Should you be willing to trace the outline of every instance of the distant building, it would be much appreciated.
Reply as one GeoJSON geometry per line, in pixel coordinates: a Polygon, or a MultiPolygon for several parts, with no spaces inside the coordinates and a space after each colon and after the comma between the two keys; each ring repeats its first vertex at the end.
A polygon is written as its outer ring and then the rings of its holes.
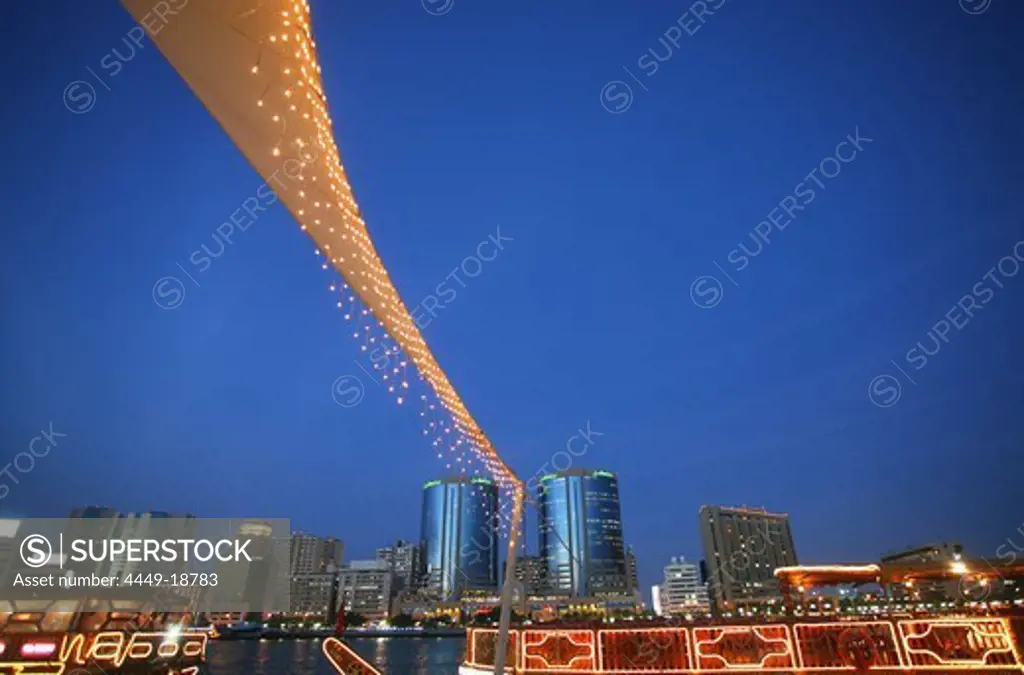
{"type": "Polygon", "coordinates": [[[701,559],[699,563],[700,579],[707,589],[711,587],[710,580],[710,575],[706,559],[701,559]]]}
{"type": "Polygon", "coordinates": [[[70,514],[70,518],[116,518],[120,516],[120,513],[114,509],[109,507],[93,506],[74,508],[70,514]]]}
{"type": "Polygon", "coordinates": [[[258,598],[278,597],[282,592],[290,592],[288,570],[284,567],[290,542],[288,538],[274,539],[271,523],[261,520],[243,520],[238,523],[237,537],[252,540],[247,549],[251,561],[220,561],[217,566],[219,580],[217,590],[218,610],[246,613],[253,610],[253,602],[258,598]]]}
{"type": "Polygon", "coordinates": [[[321,537],[304,532],[295,532],[291,534],[290,553],[290,572],[292,576],[330,572],[335,571],[340,567],[343,553],[343,545],[340,539],[332,537],[321,537]]]}
{"type": "Polygon", "coordinates": [[[378,560],[353,561],[347,565],[343,566],[339,574],[338,593],[341,603],[347,613],[357,613],[374,620],[389,618],[392,595],[393,573],[388,562],[378,560]]]}
{"type": "Polygon", "coordinates": [[[882,563],[903,564],[911,563],[956,562],[962,560],[964,556],[964,547],[961,543],[943,542],[938,542],[915,546],[911,546],[884,554],[881,558],[882,563]]]}
{"type": "MultiPolygon", "coordinates": [[[[321,618],[326,622],[333,622],[339,602],[338,573],[342,563],[343,543],[335,537],[323,537],[300,531],[292,532],[286,540],[271,542],[268,525],[253,521],[245,525],[250,536],[266,537],[265,542],[279,555],[287,557],[290,615],[321,618]]],[[[254,563],[249,571],[249,585],[259,582],[270,573],[270,566],[254,563]]]]}
{"type": "Polygon", "coordinates": [[[339,572],[324,572],[322,573],[302,574],[291,577],[291,589],[290,602],[292,614],[322,617],[326,623],[332,622],[337,613],[339,595],[338,591],[339,581],[339,572]]]}
{"type": "Polygon", "coordinates": [[[423,500],[421,530],[421,539],[424,543],[424,591],[441,602],[457,599],[466,591],[494,591],[498,585],[498,489],[494,482],[487,478],[452,477],[428,482],[423,485],[423,500]]]}
{"type": "Polygon", "coordinates": [[[660,588],[660,602],[662,613],[667,614],[690,614],[705,613],[710,610],[709,598],[707,588],[700,578],[699,565],[691,563],[687,563],[683,557],[673,557],[669,565],[664,568],[664,580],[660,588]]]}
{"type": "Polygon", "coordinates": [[[0,587],[9,588],[14,576],[24,564],[20,555],[20,551],[16,537],[21,525],[21,519],[15,519],[1,518],[0,523],[0,587]]]}
{"type": "MultiPolygon", "coordinates": [[[[193,538],[196,527],[195,515],[185,513],[174,513],[162,511],[131,512],[123,513],[107,506],[88,506],[72,509],[66,535],[71,538],[78,536],[92,539],[102,537],[110,539],[143,539],[158,531],[161,538],[173,537],[183,539],[193,538]],[[172,529],[165,524],[155,524],[154,520],[177,519],[176,528],[172,529]],[[77,523],[79,519],[93,520],[104,519],[108,522],[102,524],[102,529],[97,529],[98,523],[77,523]]],[[[184,570],[184,562],[166,563],[150,563],[143,564],[129,560],[125,557],[101,562],[86,561],[73,566],[77,574],[96,574],[102,576],[116,576],[120,578],[144,569],[149,573],[160,572],[166,576],[184,570]]]]}
{"type": "Polygon", "coordinates": [[[123,518],[127,519],[160,518],[195,519],[195,515],[188,513],[181,513],[161,511],[154,511],[122,513],[110,507],[102,506],[87,506],[72,509],[69,516],[71,518],[85,518],[96,519],[103,518],[112,519],[123,518]]]}
{"type": "Polygon", "coordinates": [[[623,539],[617,476],[605,470],[572,469],[542,476],[538,491],[541,556],[546,560],[547,587],[552,594],[573,597],[626,596],[630,594],[623,539]]]}
{"type": "Polygon", "coordinates": [[[398,540],[393,546],[378,548],[376,553],[377,559],[388,563],[395,576],[395,592],[417,589],[422,580],[423,554],[423,548],[421,544],[398,540]]]}
{"type": "MultiPolygon", "coordinates": [[[[72,509],[69,519],[108,519],[110,524],[104,524],[100,530],[98,523],[78,524],[72,522],[68,524],[66,533],[69,537],[86,536],[100,536],[104,535],[108,538],[113,538],[118,528],[118,520],[121,516],[120,512],[110,507],[94,505],[72,509]]],[[[112,569],[116,564],[111,561],[102,562],[84,561],[73,566],[74,573],[86,575],[95,573],[99,576],[107,576],[112,574],[112,569]]]]}
{"type": "Polygon", "coordinates": [[[652,608],[655,615],[660,617],[664,615],[662,603],[662,591],[660,585],[653,585],[651,588],[651,592],[652,608]]]}
{"type": "MultiPolygon", "coordinates": [[[[26,534],[18,536],[22,523],[22,519],[12,518],[0,518],[0,588],[10,589],[16,576],[20,573],[32,576],[48,575],[54,578],[67,575],[66,553],[63,558],[53,549],[49,558],[42,566],[30,566],[25,558],[25,552],[20,548],[26,534]]],[[[38,608],[51,605],[49,600],[41,603],[37,600],[31,600],[26,603],[12,602],[7,596],[0,600],[0,611],[4,618],[8,632],[14,632],[10,624],[18,620],[19,612],[34,611],[33,607],[38,608]]],[[[33,614],[20,614],[29,619],[33,614]]]]}
{"type": "MultiPolygon", "coordinates": [[[[964,548],[962,544],[951,542],[936,542],[892,551],[882,556],[881,561],[884,564],[946,563],[951,565],[964,559],[964,548]]],[[[956,579],[949,581],[935,580],[917,583],[911,586],[895,585],[890,587],[889,592],[893,598],[924,601],[956,601],[961,599],[960,581],[956,579]]]]}
{"type": "Polygon", "coordinates": [[[699,521],[710,593],[716,609],[726,612],[743,605],[776,602],[781,600],[779,581],[774,577],[775,568],[798,565],[788,514],[772,514],[763,509],[714,506],[702,506],[699,512],[699,521]]]}
{"type": "MultiPolygon", "coordinates": [[[[111,539],[146,539],[156,536],[163,538],[191,539],[195,536],[196,526],[195,516],[188,514],[176,514],[160,511],[149,511],[144,512],[120,514],[110,535],[111,539]],[[175,528],[170,528],[167,523],[153,521],[165,521],[175,519],[175,528]]],[[[114,559],[109,562],[109,567],[101,574],[120,577],[144,570],[148,573],[162,572],[167,579],[174,573],[183,571],[185,567],[184,561],[156,563],[152,562],[142,563],[128,560],[126,555],[123,559],[114,559]]]]}
{"type": "Polygon", "coordinates": [[[514,577],[523,584],[524,592],[527,596],[543,595],[546,591],[546,560],[539,556],[520,555],[516,558],[514,570],[514,577]]]}
{"type": "Polygon", "coordinates": [[[637,560],[635,553],[631,546],[626,549],[625,557],[626,571],[626,575],[628,586],[628,593],[639,597],[640,592],[639,587],[639,580],[637,560]]]}

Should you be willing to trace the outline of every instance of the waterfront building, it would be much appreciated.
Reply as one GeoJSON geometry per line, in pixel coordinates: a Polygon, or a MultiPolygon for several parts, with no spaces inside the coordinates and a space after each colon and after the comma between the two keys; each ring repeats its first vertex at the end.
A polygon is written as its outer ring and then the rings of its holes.
{"type": "Polygon", "coordinates": [[[393,546],[378,548],[376,554],[377,559],[387,562],[394,574],[395,584],[395,592],[414,590],[418,587],[422,580],[423,548],[422,544],[405,541],[399,539],[393,546]]]}
{"type": "Polygon", "coordinates": [[[609,471],[582,469],[570,469],[544,476],[540,479],[538,499],[541,556],[545,559],[547,587],[550,594],[574,597],[629,596],[629,582],[623,540],[617,476],[609,471]]]}
{"type": "Polygon", "coordinates": [[[523,591],[526,596],[541,595],[546,592],[546,560],[540,556],[520,555],[516,559],[513,573],[515,578],[523,584],[523,591]]]}
{"type": "Polygon", "coordinates": [[[771,513],[763,509],[740,507],[702,506],[699,512],[699,522],[705,557],[707,579],[715,610],[728,611],[744,605],[773,604],[781,601],[780,585],[773,572],[778,568],[798,565],[788,514],[771,513]]]}
{"type": "Polygon", "coordinates": [[[232,572],[232,577],[236,574],[244,580],[244,597],[253,598],[272,593],[278,595],[290,590],[290,570],[285,562],[290,551],[291,538],[283,532],[275,539],[272,526],[268,522],[261,520],[246,520],[239,525],[237,537],[251,540],[250,551],[251,561],[245,561],[226,563],[235,567],[238,572],[232,572]]]}
{"type": "Polygon", "coordinates": [[[708,592],[705,584],[701,581],[699,566],[693,563],[687,563],[683,557],[673,557],[670,562],[664,569],[664,579],[660,589],[660,603],[662,612],[667,615],[676,614],[690,614],[707,613],[710,608],[708,592]]]}
{"type": "Polygon", "coordinates": [[[362,561],[354,561],[342,567],[338,576],[338,597],[346,613],[358,613],[372,620],[386,619],[390,616],[393,576],[390,566],[387,562],[379,560],[366,560],[362,561]]]}
{"type": "Polygon", "coordinates": [[[292,576],[324,573],[336,571],[341,566],[343,551],[343,543],[339,539],[332,537],[322,537],[299,531],[292,533],[290,543],[290,572],[292,576]]]}
{"type": "Polygon", "coordinates": [[[424,482],[421,530],[421,540],[424,544],[424,590],[439,601],[448,601],[459,598],[465,591],[492,591],[498,586],[498,488],[491,479],[479,477],[452,477],[424,482]]]}
{"type": "Polygon", "coordinates": [[[337,571],[320,573],[300,574],[291,577],[290,599],[291,609],[290,614],[317,617],[322,617],[326,623],[332,622],[337,613],[339,576],[337,571]]]}

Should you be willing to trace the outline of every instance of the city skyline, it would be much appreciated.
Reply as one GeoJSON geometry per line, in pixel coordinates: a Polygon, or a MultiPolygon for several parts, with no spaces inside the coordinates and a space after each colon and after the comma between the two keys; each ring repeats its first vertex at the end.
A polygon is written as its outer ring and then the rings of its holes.
{"type": "MultiPolygon", "coordinates": [[[[863,560],[914,542],[955,539],[977,554],[993,554],[1023,518],[1004,502],[1015,486],[1005,464],[1023,438],[1017,400],[1020,277],[1007,279],[967,327],[956,326],[891,408],[871,404],[867,384],[922,341],[934,353],[932,326],[1014,246],[1023,221],[1008,164],[1019,144],[1020,101],[992,81],[1007,65],[993,54],[1013,54],[1016,3],[997,3],[983,16],[969,17],[954,3],[923,13],[879,1],[819,11],[727,5],[661,67],[627,112],[612,115],[597,94],[661,36],[680,11],[668,1],[596,11],[570,0],[566,12],[462,6],[444,17],[340,3],[316,7],[318,30],[344,37],[322,42],[324,73],[349,172],[380,250],[408,304],[430,320],[424,332],[488,433],[525,479],[570,461],[619,470],[627,540],[637,551],[643,588],[672,554],[700,555],[692,517],[701,504],[758,504],[790,512],[802,560],[863,560]],[[873,139],[787,228],[760,248],[748,233],[850,134],[873,139]],[[716,307],[695,307],[689,292],[695,276],[719,274],[742,241],[750,262],[716,307]],[[466,59],[480,34],[490,35],[486,58],[466,59]],[[526,28],[540,23],[542,39],[524,51],[526,28]],[[483,263],[477,277],[460,271],[467,257],[483,263]],[[588,427],[599,433],[583,452],[578,436],[588,427]],[[995,161],[966,169],[962,158],[981,155],[995,161]],[[382,33],[401,41],[402,50],[381,44],[382,33]]],[[[414,537],[418,484],[446,468],[421,438],[414,406],[395,407],[337,314],[311,247],[282,208],[272,206],[229,243],[216,230],[262,183],[149,42],[136,49],[87,115],[68,111],[60,94],[116,49],[123,55],[131,22],[116,2],[49,15],[30,5],[13,6],[11,23],[47,45],[52,67],[14,81],[49,133],[12,134],[9,212],[3,234],[6,315],[2,438],[8,464],[45,432],[53,449],[9,469],[2,513],[64,515],[74,505],[105,501],[219,516],[288,515],[300,529],[344,537],[360,559],[392,539],[414,537]],[[189,284],[183,305],[170,310],[153,304],[153,283],[175,274],[189,284]],[[332,396],[332,384],[346,376],[360,378],[362,398],[347,409],[332,396]]],[[[7,110],[7,130],[21,125],[7,110]]]]}
{"type": "MultiPolygon", "coordinates": [[[[487,479],[451,476],[422,483],[421,540],[398,539],[384,547],[376,547],[374,557],[343,560],[344,539],[293,528],[290,535],[293,606],[300,615],[309,606],[325,603],[330,585],[339,604],[350,602],[343,580],[359,575],[385,585],[384,603],[396,614],[403,601],[454,602],[500,591],[507,533],[485,542],[491,553],[479,549],[478,535],[487,528],[470,528],[468,538],[461,522],[479,523],[479,516],[462,513],[481,509],[475,489],[493,486],[487,479]],[[467,570],[459,570],[454,559],[446,561],[443,542],[450,539],[449,549],[458,549],[458,558],[470,560],[467,570]],[[479,564],[492,554],[501,564],[479,564]],[[438,585],[443,578],[460,581],[452,586],[438,585]],[[334,575],[335,586],[326,581],[334,575]]],[[[673,556],[666,561],[644,561],[663,572],[662,582],[645,588],[637,575],[638,559],[631,545],[622,545],[622,576],[626,582],[592,590],[586,582],[576,591],[551,576],[551,566],[564,557],[540,547],[534,551],[522,547],[513,573],[530,597],[569,600],[604,596],[614,604],[632,596],[656,613],[678,612],[678,598],[689,597],[688,615],[707,611],[720,614],[781,601],[775,569],[800,567],[788,514],[744,506],[702,505],[695,533],[701,540],[701,550],[694,562],[687,562],[685,556],[673,556]]],[[[590,575],[590,552],[568,553],[568,549],[586,545],[587,530],[604,529],[603,518],[613,513],[616,536],[621,537],[622,526],[615,488],[618,476],[605,470],[577,469],[547,474],[538,489],[541,513],[551,509],[543,495],[561,480],[566,504],[576,501],[587,518],[577,523],[573,512],[554,511],[562,533],[552,541],[581,569],[564,573],[571,579],[578,574],[590,575]],[[605,481],[584,489],[582,480],[605,481]],[[611,511],[603,503],[610,499],[615,508],[611,511]],[[600,512],[602,519],[590,520],[600,512]]],[[[968,555],[962,544],[921,539],[912,545],[856,560],[813,561],[809,566],[868,565],[906,561],[954,563],[968,555]]],[[[196,518],[191,514],[172,514],[160,511],[122,513],[107,506],[90,505],[72,509],[69,518],[196,518]]],[[[960,597],[965,593],[956,581],[935,584],[933,597],[960,597]]],[[[355,613],[386,616],[365,606],[355,613]]],[[[544,542],[544,521],[536,523],[540,542],[544,542]]],[[[1005,552],[999,552],[999,562],[1007,562],[1005,552]]],[[[603,543],[595,551],[608,551],[603,543]]],[[[1011,541],[1008,546],[1020,551],[1011,541]]]]}
{"type": "MultiPolygon", "coordinates": [[[[373,545],[374,555],[353,555],[344,560],[342,551],[348,551],[345,537],[292,528],[292,573],[314,577],[328,571],[325,564],[309,568],[296,569],[296,547],[305,548],[298,540],[307,540],[317,547],[314,558],[325,554],[334,562],[337,571],[356,569],[361,571],[377,569],[378,563],[385,563],[392,575],[389,585],[392,601],[397,602],[397,591],[430,588],[427,560],[427,542],[423,539],[428,493],[448,482],[479,486],[487,480],[453,476],[430,479],[420,486],[424,494],[421,510],[415,518],[420,521],[421,539],[413,540],[398,537],[385,546],[373,545]],[[396,566],[393,557],[399,547],[417,547],[416,556],[404,563],[407,567],[396,566]],[[401,578],[414,579],[417,558],[422,576],[413,586],[401,578]]],[[[732,561],[722,571],[707,562],[713,557],[715,541],[707,524],[726,514],[743,519],[763,517],[770,522],[779,521],[784,523],[779,531],[756,524],[750,526],[748,543],[757,542],[762,550],[784,544],[780,554],[781,566],[797,565],[794,540],[788,514],[770,511],[762,507],[719,505],[701,505],[693,535],[698,540],[695,566],[700,568],[701,583],[714,611],[728,611],[716,602],[715,578],[735,576],[734,548],[725,547],[725,557],[732,561]]],[[[816,560],[809,564],[870,564],[894,560],[901,555],[925,555],[919,560],[929,560],[946,548],[956,547],[958,560],[965,551],[962,545],[920,536],[916,541],[866,557],[840,560],[816,560]]],[[[122,512],[108,505],[90,504],[72,508],[68,518],[93,518],[128,519],[149,517],[164,518],[197,518],[194,514],[151,510],[122,512]]],[[[549,564],[542,551],[543,531],[540,522],[533,522],[538,541],[533,549],[525,548],[531,534],[528,519],[524,519],[524,534],[520,562],[536,561],[541,565],[543,580],[537,595],[560,595],[558,589],[551,586],[547,568],[549,564]]],[[[641,579],[668,572],[669,566],[684,562],[688,556],[673,556],[661,561],[645,561],[638,558],[630,544],[624,542],[623,551],[626,575],[642,570],[651,573],[636,576],[641,579]],[[629,569],[629,556],[634,567],[629,569]]],[[[479,584],[472,588],[500,590],[507,538],[507,532],[489,542],[498,561],[493,570],[497,575],[493,584],[479,584]]],[[[639,593],[639,599],[649,610],[660,605],[654,598],[654,592],[666,592],[667,577],[655,576],[660,583],[645,586],[642,580],[635,588],[639,593]]],[[[609,476],[617,484],[618,475],[602,470],[577,468],[546,475],[543,479],[596,476],[609,476]]],[[[999,559],[1004,560],[1003,549],[1007,546],[1019,551],[1009,539],[1008,544],[999,549],[999,559]]],[[[443,600],[445,594],[436,588],[431,591],[436,600],[443,600]]],[[[756,557],[747,556],[746,564],[740,565],[747,572],[756,557]]],[[[337,600],[342,601],[342,588],[337,588],[337,600]]],[[[543,481],[538,484],[538,495],[543,493],[543,481]]],[[[745,538],[741,536],[734,542],[741,546],[745,538]]],[[[467,542],[463,542],[461,555],[465,556],[467,542]]],[[[456,572],[449,577],[467,578],[456,572]]],[[[516,574],[520,575],[520,565],[517,561],[516,574]]],[[[769,591],[765,597],[778,597],[769,591]]],[[[629,589],[624,589],[623,595],[629,595],[629,589]]]]}

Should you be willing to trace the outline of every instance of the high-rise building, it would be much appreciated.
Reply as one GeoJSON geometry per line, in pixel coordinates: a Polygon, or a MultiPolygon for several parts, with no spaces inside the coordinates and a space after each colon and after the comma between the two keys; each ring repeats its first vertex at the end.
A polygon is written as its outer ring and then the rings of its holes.
{"type": "Polygon", "coordinates": [[[529,596],[543,595],[546,591],[546,560],[539,556],[521,555],[516,558],[513,575],[523,585],[524,593],[529,596]]]}
{"type": "Polygon", "coordinates": [[[424,550],[424,586],[426,591],[441,601],[458,598],[466,590],[495,590],[498,584],[498,539],[497,530],[498,488],[489,478],[454,477],[424,482],[421,533],[424,550]]]}
{"type": "Polygon", "coordinates": [[[628,593],[639,598],[639,580],[637,560],[633,546],[626,547],[625,557],[626,569],[626,574],[628,586],[628,593]]]}
{"type": "Polygon", "coordinates": [[[378,548],[376,553],[377,559],[387,562],[395,576],[395,591],[409,590],[417,588],[422,577],[423,548],[421,544],[401,540],[397,540],[393,546],[378,548]]]}
{"type": "Polygon", "coordinates": [[[388,563],[381,560],[369,560],[367,561],[354,561],[342,567],[339,574],[338,595],[346,613],[358,613],[370,619],[387,619],[390,613],[392,593],[393,574],[388,563]]]}
{"type": "Polygon", "coordinates": [[[570,469],[541,477],[539,488],[539,518],[541,555],[546,561],[547,586],[551,594],[584,597],[630,594],[622,531],[617,476],[612,472],[584,469],[570,469]]]}
{"type": "Polygon", "coordinates": [[[763,509],[740,507],[702,506],[699,512],[699,522],[705,557],[709,588],[716,610],[725,611],[742,604],[774,602],[781,598],[779,582],[774,576],[775,568],[798,565],[788,514],[772,514],[763,509]]]}
{"type": "Polygon", "coordinates": [[[235,570],[230,576],[237,576],[243,583],[243,597],[248,599],[260,597],[267,597],[268,593],[279,593],[285,590],[290,591],[289,575],[284,562],[285,551],[290,551],[291,539],[282,532],[280,538],[274,539],[272,526],[268,522],[260,520],[245,520],[239,524],[237,537],[251,539],[250,552],[251,561],[226,563],[234,566],[235,570]]]}
{"type": "Polygon", "coordinates": [[[683,557],[673,557],[669,565],[664,568],[664,579],[660,589],[660,606],[664,614],[691,614],[708,612],[710,608],[709,598],[707,588],[701,580],[699,566],[692,563],[687,563],[683,557]]]}
{"type": "Polygon", "coordinates": [[[337,570],[341,565],[343,549],[343,544],[339,539],[332,537],[321,537],[303,532],[295,532],[291,534],[290,553],[290,571],[292,576],[332,572],[337,570]]]}

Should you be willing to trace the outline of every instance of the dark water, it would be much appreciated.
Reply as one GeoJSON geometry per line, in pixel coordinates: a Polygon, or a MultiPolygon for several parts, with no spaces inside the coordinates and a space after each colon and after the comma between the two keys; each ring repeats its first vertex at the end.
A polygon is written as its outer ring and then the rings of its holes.
{"type": "MultiPolygon", "coordinates": [[[[206,672],[210,675],[337,675],[322,653],[322,640],[247,641],[211,641],[208,648],[206,672]]],[[[362,638],[346,641],[366,659],[387,675],[455,675],[461,662],[464,640],[460,638],[362,638]]]]}

